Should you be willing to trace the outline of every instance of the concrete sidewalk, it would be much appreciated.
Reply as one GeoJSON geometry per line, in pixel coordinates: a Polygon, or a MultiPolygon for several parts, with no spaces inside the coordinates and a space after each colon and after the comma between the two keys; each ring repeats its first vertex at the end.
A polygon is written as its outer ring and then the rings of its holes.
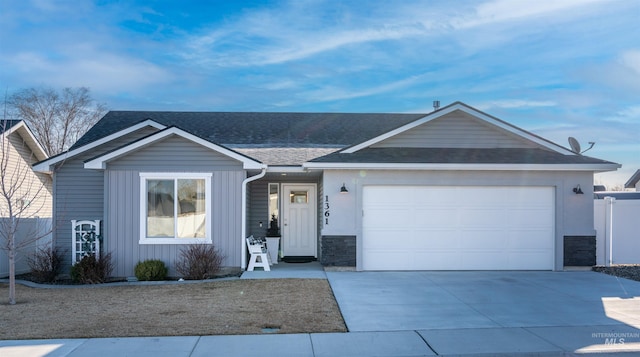
{"type": "Polygon", "coordinates": [[[316,262],[309,264],[278,265],[272,272],[245,272],[241,279],[284,278],[313,278],[328,279],[350,333],[283,334],[127,338],[0,341],[0,357],[24,356],[133,356],[137,357],[192,356],[423,356],[571,356],[576,355],[603,356],[623,354],[640,355],[640,282],[589,272],[346,272],[326,271],[316,262]]]}
{"type": "Polygon", "coordinates": [[[593,356],[604,356],[622,353],[637,355],[640,351],[640,339],[638,330],[622,325],[608,326],[572,327],[504,328],[371,332],[330,333],[324,334],[296,334],[164,337],[90,339],[0,341],[0,356],[6,357],[45,356],[49,357],[114,356],[155,357],[254,356],[268,357],[305,356],[325,357],[350,356],[476,356],[480,355],[527,356],[560,356],[582,354],[593,356]]]}

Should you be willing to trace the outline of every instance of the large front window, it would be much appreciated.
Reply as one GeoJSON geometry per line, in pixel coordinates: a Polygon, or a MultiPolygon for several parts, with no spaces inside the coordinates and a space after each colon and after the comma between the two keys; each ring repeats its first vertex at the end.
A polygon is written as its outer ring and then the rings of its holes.
{"type": "Polygon", "coordinates": [[[140,244],[176,244],[211,241],[210,223],[211,219],[210,190],[211,174],[196,174],[140,173],[141,201],[141,235],[140,244]]]}

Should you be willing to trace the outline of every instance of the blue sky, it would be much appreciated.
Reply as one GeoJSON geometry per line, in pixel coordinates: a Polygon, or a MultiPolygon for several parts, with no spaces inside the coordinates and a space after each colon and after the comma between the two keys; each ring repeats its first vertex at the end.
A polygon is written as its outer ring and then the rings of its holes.
{"type": "Polygon", "coordinates": [[[591,140],[597,143],[587,155],[624,164],[618,172],[596,175],[596,181],[612,185],[623,185],[640,165],[640,1],[559,0],[411,1],[95,1],[0,0],[0,84],[7,91],[42,85],[56,88],[88,86],[94,98],[115,110],[273,111],[332,112],[431,112],[433,99],[446,105],[458,100],[567,147],[568,136],[575,136],[585,149],[591,140]]]}

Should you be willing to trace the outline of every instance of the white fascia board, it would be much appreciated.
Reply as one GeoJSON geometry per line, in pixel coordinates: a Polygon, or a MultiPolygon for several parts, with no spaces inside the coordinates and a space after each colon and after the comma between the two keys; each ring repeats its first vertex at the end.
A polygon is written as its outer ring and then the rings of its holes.
{"type": "Polygon", "coordinates": [[[269,166],[267,169],[267,173],[306,173],[307,169],[301,166],[269,166]]]}
{"type": "Polygon", "coordinates": [[[456,103],[435,112],[434,112],[394,130],[388,132],[357,145],[353,146],[341,151],[343,153],[353,153],[404,132],[450,113],[454,111],[459,110],[518,136],[522,137],[546,148],[559,153],[572,155],[576,155],[574,152],[536,136],[523,130],[478,111],[461,103],[456,103]]]}
{"type": "Polygon", "coordinates": [[[84,163],[84,168],[89,169],[106,169],[107,162],[125,155],[164,138],[171,135],[177,135],[195,143],[205,147],[243,163],[243,169],[262,169],[266,166],[236,152],[212,143],[208,141],[175,127],[171,127],[132,143],[88,161],[84,163]]]}
{"type": "Polygon", "coordinates": [[[87,144],[74,150],[68,151],[45,161],[43,161],[33,166],[33,170],[41,172],[51,172],[51,166],[68,159],[118,138],[148,126],[161,130],[166,128],[166,126],[149,119],[117,132],[87,144]]]}
{"type": "Polygon", "coordinates": [[[306,163],[302,166],[311,170],[339,169],[344,170],[429,170],[444,171],[448,170],[455,171],[519,171],[527,170],[534,171],[590,171],[599,172],[614,171],[622,166],[618,164],[446,164],[442,163],[438,164],[425,164],[415,163],[409,164],[389,163],[306,163]]]}
{"type": "Polygon", "coordinates": [[[35,137],[32,132],[29,128],[24,121],[21,121],[5,132],[7,136],[15,132],[19,134],[31,149],[34,154],[38,160],[47,160],[48,156],[38,140],[35,137]]]}

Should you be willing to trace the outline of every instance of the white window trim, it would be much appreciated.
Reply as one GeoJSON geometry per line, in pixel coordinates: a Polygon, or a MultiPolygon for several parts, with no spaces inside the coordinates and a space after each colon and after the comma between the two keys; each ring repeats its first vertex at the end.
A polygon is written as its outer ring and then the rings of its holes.
{"type": "Polygon", "coordinates": [[[188,173],[166,172],[160,173],[140,173],[140,218],[140,235],[139,244],[189,244],[212,243],[212,216],[211,193],[212,189],[211,184],[212,173],[188,173]],[[206,219],[205,225],[206,237],[202,238],[154,238],[146,237],[146,227],[147,203],[146,181],[149,179],[204,179],[206,189],[205,193],[206,219]]]}

